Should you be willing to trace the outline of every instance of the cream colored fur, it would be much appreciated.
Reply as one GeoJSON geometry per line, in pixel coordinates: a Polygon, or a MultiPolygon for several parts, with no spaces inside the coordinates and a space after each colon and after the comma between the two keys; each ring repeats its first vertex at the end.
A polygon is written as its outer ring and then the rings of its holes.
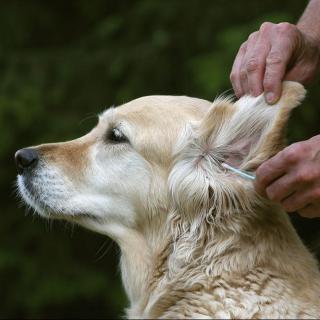
{"type": "Polygon", "coordinates": [[[279,151],[284,145],[284,129],[291,110],[300,103],[306,92],[298,83],[286,82],[281,100],[274,106],[267,106],[263,97],[244,97],[235,103],[223,98],[211,103],[203,100],[185,97],[151,96],[135,100],[101,115],[98,126],[86,136],[70,142],[37,146],[41,158],[36,170],[18,177],[19,189],[26,202],[45,217],[65,219],[109,236],[118,243],[122,251],[121,266],[123,283],[130,301],[126,316],[133,318],[318,318],[320,314],[320,275],[316,261],[303,245],[280,206],[270,202],[255,193],[252,183],[224,170],[220,163],[225,161],[244,169],[253,171],[264,161],[279,151]],[[128,138],[117,142],[108,137],[115,127],[118,135],[128,138]]]}

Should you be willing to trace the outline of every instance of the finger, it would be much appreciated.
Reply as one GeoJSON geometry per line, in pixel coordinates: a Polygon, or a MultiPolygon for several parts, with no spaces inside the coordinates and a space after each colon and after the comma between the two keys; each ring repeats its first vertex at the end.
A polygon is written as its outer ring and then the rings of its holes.
{"type": "Polygon", "coordinates": [[[244,55],[245,55],[247,44],[247,42],[244,42],[241,46],[234,61],[232,69],[230,76],[230,79],[235,93],[238,98],[240,98],[244,93],[242,89],[240,77],[240,69],[244,55]]]}
{"type": "Polygon", "coordinates": [[[263,79],[265,71],[266,58],[270,50],[270,42],[268,38],[269,35],[262,29],[258,34],[255,46],[250,54],[248,49],[249,56],[247,62],[247,73],[248,85],[249,91],[251,95],[256,96],[260,95],[263,91],[263,79]]]}
{"type": "Polygon", "coordinates": [[[250,94],[248,82],[248,70],[247,72],[249,58],[250,58],[255,47],[258,36],[258,32],[253,32],[249,37],[247,43],[247,48],[240,67],[240,78],[242,89],[245,95],[246,94],[250,94]]]}
{"type": "Polygon", "coordinates": [[[275,202],[280,202],[298,190],[299,186],[295,183],[296,181],[296,176],[293,174],[289,172],[289,173],[285,174],[271,183],[266,189],[266,196],[271,200],[275,202]]]}
{"type": "Polygon", "coordinates": [[[302,216],[308,218],[313,218],[320,217],[320,209],[319,205],[315,205],[311,204],[300,210],[297,212],[302,216]]]}
{"type": "MultiPolygon", "coordinates": [[[[317,73],[318,69],[318,67],[317,63],[307,65],[302,63],[297,63],[292,69],[287,72],[284,78],[284,80],[291,81],[295,81],[299,82],[303,84],[308,84],[313,80],[317,73]]],[[[315,58],[314,61],[318,61],[315,58]]]]}
{"type": "Polygon", "coordinates": [[[256,190],[260,193],[261,193],[265,192],[267,187],[275,180],[287,173],[287,167],[285,158],[282,151],[276,155],[265,162],[261,165],[259,167],[256,172],[256,180],[255,184],[256,190]]]}
{"type": "Polygon", "coordinates": [[[282,85],[282,81],[284,77],[288,63],[292,54],[292,45],[289,38],[284,32],[278,31],[278,37],[274,36],[271,45],[271,49],[266,59],[266,66],[264,78],[263,83],[264,90],[266,94],[266,101],[270,104],[277,102],[281,95],[282,85]]]}
{"type": "Polygon", "coordinates": [[[283,53],[280,53],[280,49],[277,45],[277,48],[272,48],[266,60],[266,68],[263,83],[264,90],[267,103],[272,104],[276,103],[279,99],[281,95],[282,85],[281,83],[285,73],[287,59],[283,53]]]}
{"type": "Polygon", "coordinates": [[[319,201],[320,197],[320,192],[319,188],[314,188],[311,186],[307,187],[302,188],[296,192],[291,195],[281,202],[281,204],[286,211],[289,212],[299,211],[303,209],[314,202],[315,202],[319,201]]]}

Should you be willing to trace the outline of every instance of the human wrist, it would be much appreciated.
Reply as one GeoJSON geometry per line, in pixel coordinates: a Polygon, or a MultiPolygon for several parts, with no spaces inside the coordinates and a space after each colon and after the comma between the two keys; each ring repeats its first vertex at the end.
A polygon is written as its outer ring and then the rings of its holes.
{"type": "Polygon", "coordinates": [[[320,31],[318,32],[312,29],[313,28],[309,28],[304,24],[299,24],[299,23],[296,25],[302,36],[305,40],[305,41],[313,46],[318,50],[320,56],[320,31]]]}
{"type": "Polygon", "coordinates": [[[306,37],[312,41],[314,45],[318,48],[320,48],[320,23],[319,19],[320,13],[320,1],[318,0],[310,0],[305,10],[296,25],[299,31],[306,37]]]}
{"type": "Polygon", "coordinates": [[[304,74],[305,76],[300,79],[302,83],[306,84],[311,82],[315,78],[318,73],[319,75],[320,67],[320,32],[315,32],[316,28],[307,28],[305,24],[297,24],[298,35],[300,34],[297,38],[298,40],[295,49],[295,57],[296,61],[304,61],[304,74]]]}

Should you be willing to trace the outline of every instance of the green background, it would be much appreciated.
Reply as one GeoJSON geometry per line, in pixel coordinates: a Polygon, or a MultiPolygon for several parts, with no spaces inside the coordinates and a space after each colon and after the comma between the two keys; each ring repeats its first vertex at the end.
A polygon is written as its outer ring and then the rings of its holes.
{"type": "MultiPolygon", "coordinates": [[[[210,0],[114,1],[79,0],[75,1],[13,0],[1,1],[0,20],[0,184],[1,191],[0,242],[0,317],[35,318],[92,318],[121,317],[127,302],[122,288],[118,266],[119,248],[106,237],[60,222],[49,222],[26,210],[15,195],[15,169],[13,159],[14,152],[21,147],[47,142],[67,140],[82,135],[97,123],[96,115],[104,109],[148,94],[188,95],[212,100],[220,93],[231,88],[229,76],[233,60],[241,43],[265,21],[296,21],[307,2],[302,0],[262,1],[237,0],[229,1],[210,0]]],[[[291,120],[288,133],[290,141],[306,139],[319,132],[319,82],[317,79],[309,89],[309,95],[303,106],[295,111],[291,120]]],[[[302,220],[298,223],[308,242],[313,241],[316,223],[302,220]]]]}

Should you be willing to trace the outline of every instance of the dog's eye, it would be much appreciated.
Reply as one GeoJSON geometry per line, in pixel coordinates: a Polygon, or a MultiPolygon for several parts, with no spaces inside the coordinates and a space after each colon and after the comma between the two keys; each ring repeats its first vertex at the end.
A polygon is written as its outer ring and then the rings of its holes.
{"type": "Polygon", "coordinates": [[[112,128],[114,129],[110,130],[107,136],[108,141],[115,143],[121,143],[128,142],[128,140],[126,136],[118,129],[116,128],[112,128]]]}

